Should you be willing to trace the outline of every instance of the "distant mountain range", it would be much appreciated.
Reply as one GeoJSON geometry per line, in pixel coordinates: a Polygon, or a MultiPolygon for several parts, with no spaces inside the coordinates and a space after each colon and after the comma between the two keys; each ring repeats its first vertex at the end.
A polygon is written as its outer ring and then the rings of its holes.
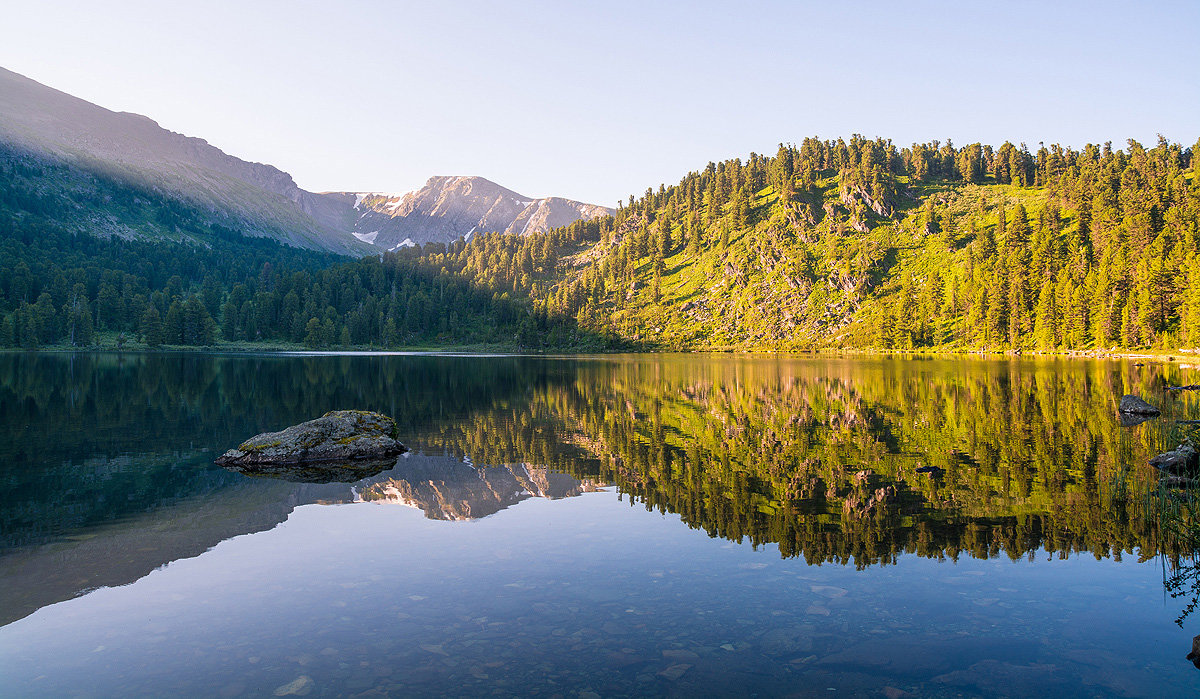
{"type": "Polygon", "coordinates": [[[351,229],[355,237],[364,242],[390,250],[431,241],[448,242],[477,233],[494,231],[521,234],[540,232],[567,225],[581,218],[586,219],[613,214],[613,209],[557,197],[537,199],[524,196],[481,177],[434,176],[418,191],[400,195],[373,193],[328,193],[324,195],[352,208],[355,215],[351,229]]]}
{"type": "MultiPolygon", "coordinates": [[[[24,154],[177,198],[212,215],[216,221],[251,235],[272,237],[292,245],[349,254],[361,254],[436,241],[449,242],[465,235],[491,231],[535,233],[583,219],[610,214],[612,209],[559,198],[531,199],[479,177],[432,177],[421,190],[399,196],[347,192],[313,193],[300,188],[289,174],[270,165],[243,161],[200,139],[168,131],[146,116],[107,110],[0,67],[0,144],[24,154]]],[[[146,238],[171,232],[126,221],[106,210],[72,212],[72,221],[91,232],[146,238]]],[[[42,182],[41,187],[82,186],[76,180],[70,184],[42,182]]]]}

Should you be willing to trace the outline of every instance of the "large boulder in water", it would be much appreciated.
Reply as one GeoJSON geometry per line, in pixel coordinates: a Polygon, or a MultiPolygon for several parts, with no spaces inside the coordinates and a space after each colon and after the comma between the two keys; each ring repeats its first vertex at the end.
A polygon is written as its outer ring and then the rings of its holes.
{"type": "Polygon", "coordinates": [[[397,431],[395,422],[392,418],[373,412],[350,410],[330,411],[319,418],[289,427],[282,431],[257,435],[228,451],[216,460],[216,464],[243,471],[294,465],[316,466],[327,465],[334,466],[365,461],[377,462],[395,457],[408,450],[396,439],[397,431]]]}
{"type": "Polygon", "coordinates": [[[1132,395],[1124,395],[1120,400],[1118,408],[1119,412],[1124,414],[1147,415],[1156,415],[1161,414],[1159,410],[1139,397],[1132,395]]]}

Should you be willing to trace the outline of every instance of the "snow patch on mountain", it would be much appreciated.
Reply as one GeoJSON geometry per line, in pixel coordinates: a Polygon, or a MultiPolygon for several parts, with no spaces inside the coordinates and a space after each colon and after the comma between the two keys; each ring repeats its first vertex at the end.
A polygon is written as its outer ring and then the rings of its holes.
{"type": "Polygon", "coordinates": [[[537,199],[524,196],[483,178],[467,176],[439,176],[430,178],[421,189],[401,195],[354,193],[355,208],[363,213],[352,223],[353,233],[362,241],[361,233],[377,232],[372,244],[392,250],[402,247],[418,246],[428,242],[448,242],[480,233],[497,232],[512,234],[531,234],[570,224],[582,218],[587,219],[613,214],[613,209],[556,197],[537,199]]]}

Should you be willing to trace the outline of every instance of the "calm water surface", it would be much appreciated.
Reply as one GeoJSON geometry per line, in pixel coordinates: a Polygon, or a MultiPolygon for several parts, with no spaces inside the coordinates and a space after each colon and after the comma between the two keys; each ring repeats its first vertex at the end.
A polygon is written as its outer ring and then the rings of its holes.
{"type": "Polygon", "coordinates": [[[1196,696],[1200,672],[1184,659],[1200,620],[1179,617],[1191,598],[1168,596],[1163,583],[1183,550],[1160,533],[1147,458],[1185,433],[1173,420],[1200,417],[1197,395],[1164,392],[1166,384],[1200,383],[1200,370],[1176,363],[948,359],[631,356],[576,358],[385,356],[18,355],[0,355],[0,696],[119,696],[779,696],[1196,696]],[[410,452],[389,469],[354,483],[317,483],[246,477],[211,465],[215,456],[250,436],[346,407],[395,415],[410,452]],[[1131,391],[1164,406],[1164,417],[1123,428],[1114,413],[1116,398],[1131,391]]]}

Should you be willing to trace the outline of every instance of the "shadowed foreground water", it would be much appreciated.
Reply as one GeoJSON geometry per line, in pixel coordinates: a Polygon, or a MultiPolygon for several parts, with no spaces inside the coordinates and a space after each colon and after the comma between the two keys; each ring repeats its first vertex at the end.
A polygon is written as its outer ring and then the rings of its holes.
{"type": "Polygon", "coordinates": [[[0,694],[11,696],[793,695],[809,696],[1191,696],[1200,691],[1200,672],[1185,660],[1196,622],[1173,623],[1186,601],[1163,594],[1164,560],[1186,552],[1160,535],[1149,493],[1156,479],[1145,458],[1179,435],[1174,418],[1200,416],[1195,394],[1166,394],[1164,384],[1200,383],[1199,370],[1168,363],[1137,367],[1118,362],[633,356],[595,358],[0,355],[0,694]],[[212,466],[212,458],[242,439],[341,408],[375,409],[395,416],[410,452],[388,470],[355,483],[301,483],[245,476],[212,466]],[[1122,428],[1112,408],[1126,391],[1160,402],[1164,418],[1122,428]]]}

